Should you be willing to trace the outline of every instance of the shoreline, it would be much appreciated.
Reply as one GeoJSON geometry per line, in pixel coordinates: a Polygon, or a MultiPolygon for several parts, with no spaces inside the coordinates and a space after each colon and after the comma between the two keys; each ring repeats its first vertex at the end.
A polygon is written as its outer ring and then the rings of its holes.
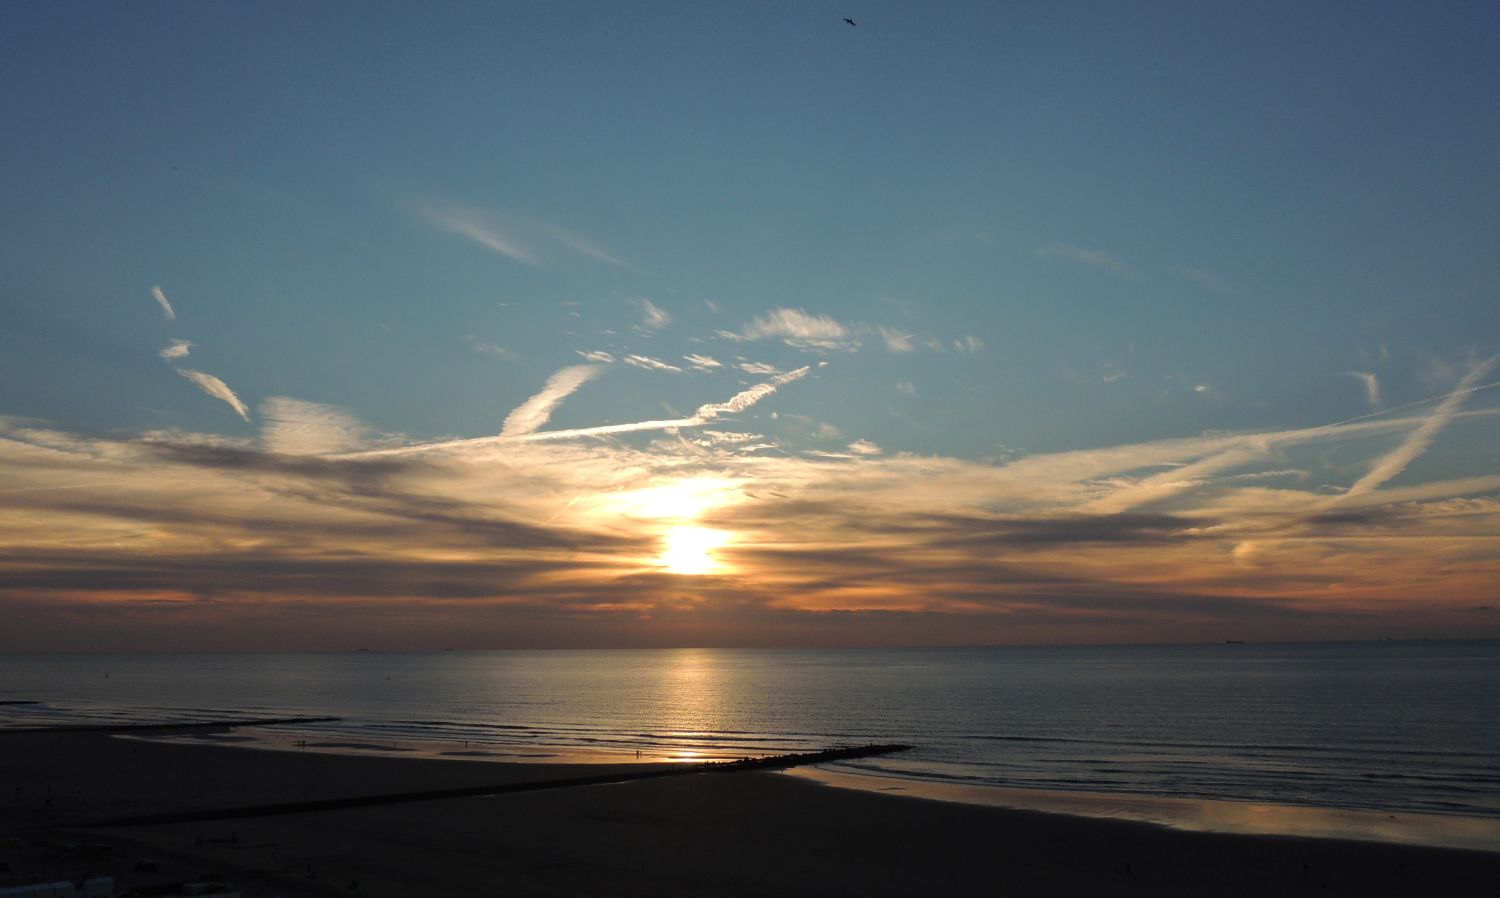
{"type": "Polygon", "coordinates": [[[252,896],[473,894],[568,895],[600,893],[670,895],[910,895],[1000,891],[1012,895],[1117,894],[1479,895],[1500,877],[1500,853],[1323,839],[1190,832],[1134,821],[1069,816],[828,788],[802,777],[755,772],[693,775],[481,798],[447,799],[216,822],[193,822],[79,831],[79,823],[108,816],[429,789],[636,769],[640,765],[543,765],[268,751],[232,752],[212,742],[189,745],[82,733],[6,735],[0,755],[0,847],[12,870],[5,884],[25,875],[80,868],[114,871],[121,886],[148,875],[130,873],[136,858],[154,858],[164,876],[218,872],[252,896]],[[96,843],[104,846],[73,863],[59,853],[96,843]]]}
{"type": "MultiPolygon", "coordinates": [[[[1334,839],[1494,852],[1500,852],[1500,817],[1308,805],[1111,792],[1037,789],[986,784],[965,784],[816,765],[783,771],[787,775],[833,788],[887,795],[1094,819],[1131,821],[1193,832],[1334,839]]],[[[378,742],[334,739],[303,741],[261,726],[249,726],[250,734],[225,734],[212,731],[117,733],[116,738],[180,744],[211,744],[225,747],[354,757],[373,756],[412,760],[455,760],[539,767],[589,765],[681,764],[734,759],[732,753],[708,753],[691,750],[643,751],[638,758],[626,749],[536,745],[527,750],[501,751],[485,747],[456,747],[462,743],[401,739],[378,742]]]]}
{"type": "Polygon", "coordinates": [[[1031,789],[979,784],[959,784],[814,767],[785,771],[786,775],[838,788],[939,801],[1093,819],[1131,821],[1191,832],[1343,840],[1457,849],[1500,853],[1500,818],[1297,805],[1120,793],[1031,789]]]}

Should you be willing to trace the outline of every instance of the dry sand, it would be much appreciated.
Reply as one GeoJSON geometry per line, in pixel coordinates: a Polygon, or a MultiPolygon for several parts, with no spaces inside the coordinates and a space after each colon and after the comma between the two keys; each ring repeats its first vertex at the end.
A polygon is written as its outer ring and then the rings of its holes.
{"type": "Polygon", "coordinates": [[[220,872],[249,896],[648,895],[778,896],[783,895],[1247,895],[1492,895],[1500,878],[1500,854],[1370,843],[1184,832],[1143,824],[963,805],[834,789],[793,777],[760,773],[704,774],[606,786],[203,823],[83,830],[81,822],[118,815],[469,786],[604,772],[608,768],[256,751],[216,745],[162,744],[89,733],[0,735],[0,861],[12,867],[0,883],[95,871],[116,874],[123,885],[220,872]],[[158,874],[130,874],[138,856],[158,860],[158,874]]]}

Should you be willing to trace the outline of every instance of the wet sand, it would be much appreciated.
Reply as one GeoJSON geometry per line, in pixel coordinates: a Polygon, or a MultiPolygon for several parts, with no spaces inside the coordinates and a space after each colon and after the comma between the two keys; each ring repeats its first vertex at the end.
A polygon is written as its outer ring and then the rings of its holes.
{"type": "Polygon", "coordinates": [[[88,871],[115,873],[122,886],[219,872],[250,896],[377,895],[970,895],[1489,895],[1500,876],[1500,854],[1364,842],[1187,832],[1146,824],[966,805],[830,788],[801,778],[763,773],[710,774],[476,799],[455,799],[240,820],[91,830],[79,826],[90,820],[133,814],[472,786],[641,769],[636,765],[549,765],[245,750],[225,745],[158,743],[91,733],[0,735],[0,860],[11,867],[0,883],[88,871]],[[129,873],[140,856],[157,860],[158,874],[129,873]]]}
{"type": "Polygon", "coordinates": [[[923,798],[1095,818],[1104,818],[1153,823],[1180,830],[1261,835],[1274,834],[1458,848],[1500,852],[1500,819],[1465,816],[1320,807],[1135,794],[1029,789],[893,778],[818,766],[788,771],[794,775],[834,786],[923,798]]]}

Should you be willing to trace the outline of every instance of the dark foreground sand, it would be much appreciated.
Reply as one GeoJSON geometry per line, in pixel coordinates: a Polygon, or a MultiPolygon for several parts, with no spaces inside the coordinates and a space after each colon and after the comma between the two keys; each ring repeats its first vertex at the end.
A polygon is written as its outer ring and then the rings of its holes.
{"type": "Polygon", "coordinates": [[[673,895],[756,896],[978,895],[1328,896],[1494,895],[1500,886],[1500,854],[1365,843],[1181,832],[1142,824],[1004,810],[832,789],[792,777],[761,773],[704,774],[606,786],[214,822],[82,830],[82,821],[120,815],[576,776],[609,769],[307,754],[144,742],[91,733],[0,735],[0,863],[0,884],[90,871],[116,874],[123,885],[219,872],[250,896],[673,895]],[[159,874],[130,874],[139,856],[158,861],[159,874]]]}

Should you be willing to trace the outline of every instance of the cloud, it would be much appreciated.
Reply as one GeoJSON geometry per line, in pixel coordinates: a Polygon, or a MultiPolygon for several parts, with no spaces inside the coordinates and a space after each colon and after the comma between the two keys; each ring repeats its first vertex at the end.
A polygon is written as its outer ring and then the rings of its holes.
{"type": "Polygon", "coordinates": [[[954,341],[954,347],[955,351],[966,353],[975,353],[984,348],[984,343],[978,338],[972,335],[966,335],[954,341]]]}
{"type": "Polygon", "coordinates": [[[178,373],[191,381],[205,393],[230,405],[243,420],[249,423],[250,419],[247,407],[236,395],[225,382],[215,376],[194,370],[177,368],[178,373]]]}
{"type": "Polygon", "coordinates": [[[171,344],[159,351],[159,355],[163,360],[171,361],[187,357],[191,349],[195,344],[190,341],[182,339],[172,339],[171,344]]]}
{"type": "Polygon", "coordinates": [[[1132,277],[1133,273],[1126,265],[1113,255],[1105,251],[1088,249],[1064,243],[1055,242],[1039,248],[1036,254],[1046,257],[1060,258],[1086,265],[1124,277],[1132,277]]]}
{"type": "Polygon", "coordinates": [[[527,264],[539,264],[540,260],[533,252],[482,213],[475,210],[454,206],[430,203],[418,204],[418,211],[428,222],[447,232],[463,237],[488,250],[513,260],[527,264]]]}
{"type": "Polygon", "coordinates": [[[1376,489],[1399,474],[1414,460],[1427,450],[1443,427],[1447,425],[1458,411],[1467,395],[1479,380],[1491,371],[1500,360],[1500,355],[1496,355],[1472,367],[1459,383],[1454,391],[1446,396],[1430,414],[1395,449],[1376,460],[1368,472],[1353,485],[1345,495],[1352,498],[1376,489]]]}
{"type": "Polygon", "coordinates": [[[859,346],[845,326],[827,316],[810,314],[801,309],[778,308],[754,319],[737,335],[727,335],[744,340],[778,339],[795,348],[806,350],[834,350],[851,351],[859,346]]]}
{"type": "Polygon", "coordinates": [[[1228,294],[1235,292],[1237,288],[1232,282],[1205,269],[1187,265],[1179,265],[1176,269],[1177,273],[1183,277],[1216,292],[1228,294]]]}
{"type": "Polygon", "coordinates": [[[804,367],[779,376],[766,383],[758,384],[736,394],[726,401],[701,405],[692,417],[686,418],[655,420],[529,434],[528,439],[539,440],[551,440],[610,435],[642,431],[697,427],[728,415],[742,412],[776,392],[779,387],[802,378],[810,371],[810,367],[804,367]]]}
{"type": "Polygon", "coordinates": [[[473,352],[491,356],[509,361],[517,360],[517,355],[508,349],[470,334],[463,337],[464,342],[473,352]]]}
{"type": "Polygon", "coordinates": [[[1392,413],[1422,406],[1434,401],[1438,401],[1456,396],[1465,396],[1493,389],[1500,388],[1500,380],[1459,390],[1454,390],[1434,396],[1386,408],[1340,421],[1339,425],[1353,423],[1381,417],[1392,413]]]}
{"type": "Polygon", "coordinates": [[[1263,447],[1253,445],[1233,447],[1198,459],[1190,463],[1175,466],[1166,471],[1138,479],[1120,479],[1111,484],[1114,488],[1105,496],[1084,506],[1084,510],[1095,513],[1119,514],[1146,505],[1159,503],[1210,483],[1213,475],[1242,467],[1263,457],[1265,451],[1263,447]]]}
{"type": "Polygon", "coordinates": [[[176,320],[176,315],[174,309],[160,286],[153,286],[150,291],[152,296],[159,304],[167,320],[176,320]]]}
{"type": "Polygon", "coordinates": [[[560,369],[548,379],[542,390],[528,399],[509,414],[503,424],[501,436],[512,437],[533,433],[548,421],[552,413],[566,398],[600,373],[602,369],[594,365],[578,365],[560,369]]]}
{"type": "MultiPolygon", "coordinates": [[[[515,438],[525,442],[559,441],[583,438],[608,436],[658,430],[673,430],[701,425],[704,421],[699,417],[690,418],[656,419],[616,424],[600,425],[560,430],[529,433],[515,438]]],[[[457,441],[441,444],[432,444],[413,448],[422,451],[437,449],[462,448],[471,444],[484,444],[492,441],[482,438],[476,441],[457,441]]]]}
{"type": "Polygon", "coordinates": [[[757,362],[739,362],[735,367],[749,374],[760,376],[765,375],[776,375],[781,373],[777,367],[769,364],[757,362]]]}
{"type": "Polygon", "coordinates": [[[917,396],[917,390],[914,384],[907,382],[897,382],[895,385],[896,390],[904,395],[912,397],[917,396]]]}
{"type": "Polygon", "coordinates": [[[558,226],[544,224],[539,227],[544,232],[570,248],[594,260],[634,270],[629,263],[594,243],[573,232],[558,226]]]}
{"type": "Polygon", "coordinates": [[[262,443],[268,451],[281,454],[302,455],[330,454],[352,450],[359,446],[366,427],[356,418],[339,407],[283,397],[270,397],[261,403],[259,411],[262,419],[262,443]]]}
{"type": "Polygon", "coordinates": [[[648,330],[660,330],[669,324],[673,319],[669,313],[657,306],[648,299],[642,297],[638,302],[642,318],[642,327],[648,330]]]}
{"type": "Polygon", "coordinates": [[[744,443],[764,439],[760,434],[744,432],[722,431],[705,428],[702,432],[704,436],[718,443],[744,443]]]}
{"type": "Polygon", "coordinates": [[[1131,375],[1119,364],[1111,361],[1105,361],[1100,364],[1101,373],[1100,378],[1103,383],[1110,384],[1126,379],[1131,375]]]}
{"type": "Polygon", "coordinates": [[[508,214],[492,214],[457,204],[436,200],[417,200],[410,205],[418,217],[442,230],[463,237],[488,250],[518,262],[535,265],[544,262],[535,247],[540,244],[556,249],[563,248],[592,260],[635,270],[633,266],[618,256],[579,234],[559,225],[508,214]]]}
{"type": "Polygon", "coordinates": [[[628,365],[646,369],[680,373],[684,369],[654,358],[637,354],[633,354],[623,357],[622,361],[628,365]]]}
{"type": "Polygon", "coordinates": [[[1092,543],[1158,544],[1202,529],[1209,522],[1187,517],[1157,514],[1128,514],[1113,513],[1089,515],[1068,514],[1049,518],[1025,518],[971,514],[942,514],[913,516],[894,529],[929,534],[929,544],[951,547],[960,545],[975,546],[987,544],[999,547],[1030,546],[1063,546],[1092,543]]]}
{"type": "MultiPolygon", "coordinates": [[[[506,430],[498,436],[439,441],[390,448],[372,449],[346,456],[352,458],[370,458],[400,456],[414,456],[437,452],[451,453],[480,452],[513,442],[558,441],[657,430],[671,430],[701,426],[726,415],[743,411],[776,391],[779,386],[803,378],[812,368],[805,366],[744,390],[722,403],[709,403],[701,406],[693,417],[651,420],[540,432],[506,430]]],[[[548,388],[512,413],[513,417],[527,407],[548,395],[551,385],[549,380],[548,388]]],[[[554,374],[554,380],[565,372],[577,368],[554,374]]],[[[551,405],[545,410],[550,413],[551,405]]]]}
{"type": "Polygon", "coordinates": [[[1474,635],[1474,607],[1499,605],[1500,475],[1422,481],[1330,503],[1322,479],[1289,476],[1330,456],[1386,458],[1391,437],[1417,434],[1439,415],[1492,428],[1500,409],[1439,408],[1431,414],[1289,430],[1215,434],[987,461],[875,451],[866,440],[813,458],[719,426],[641,441],[585,438],[699,426],[764,403],[780,384],[769,381],[680,419],[425,444],[371,435],[343,409],[280,396],[262,402],[259,438],[161,431],[124,439],[66,433],[34,420],[0,417],[0,466],[7,474],[0,533],[0,646],[157,647],[164,634],[222,648],[275,647],[294,634],[308,650],[382,642],[412,648],[444,647],[461,633],[477,648],[515,645],[765,643],[1176,641],[1382,635],[1474,635]],[[733,535],[716,553],[725,569],[710,577],[673,576],[658,561],[674,527],[698,526],[733,535]]]}
{"type": "Polygon", "coordinates": [[[705,371],[722,367],[722,363],[712,357],[700,354],[694,353],[682,357],[687,361],[696,369],[705,371]]]}
{"type": "Polygon", "coordinates": [[[900,332],[880,325],[878,330],[888,351],[899,353],[912,353],[915,349],[912,343],[912,334],[900,332]]]}
{"type": "Polygon", "coordinates": [[[615,357],[609,352],[601,350],[580,350],[576,353],[588,361],[599,363],[608,364],[615,362],[615,357]]]}
{"type": "Polygon", "coordinates": [[[1346,372],[1341,375],[1360,380],[1365,390],[1367,403],[1373,408],[1379,408],[1382,404],[1380,385],[1376,374],[1367,372],[1352,371],[1346,372]]]}
{"type": "Polygon", "coordinates": [[[805,366],[775,377],[767,382],[755,385],[739,393],[722,403],[711,403],[700,406],[697,410],[696,417],[699,421],[710,421],[727,414],[732,414],[742,412],[775,392],[781,386],[803,378],[810,371],[810,367],[805,366]]]}

